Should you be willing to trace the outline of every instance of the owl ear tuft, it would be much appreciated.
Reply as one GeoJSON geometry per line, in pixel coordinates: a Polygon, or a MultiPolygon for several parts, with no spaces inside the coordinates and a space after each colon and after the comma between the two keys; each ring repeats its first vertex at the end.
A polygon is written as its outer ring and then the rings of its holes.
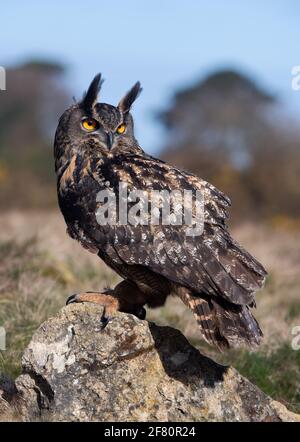
{"type": "Polygon", "coordinates": [[[101,79],[101,75],[100,73],[95,76],[90,85],[87,92],[85,93],[82,101],[81,104],[83,108],[88,110],[92,108],[97,101],[98,95],[102,84],[104,80],[101,79]]]}
{"type": "Polygon", "coordinates": [[[121,100],[118,105],[118,108],[124,113],[129,112],[130,109],[133,103],[137,98],[140,94],[142,90],[140,82],[137,82],[127,93],[121,100]]]}

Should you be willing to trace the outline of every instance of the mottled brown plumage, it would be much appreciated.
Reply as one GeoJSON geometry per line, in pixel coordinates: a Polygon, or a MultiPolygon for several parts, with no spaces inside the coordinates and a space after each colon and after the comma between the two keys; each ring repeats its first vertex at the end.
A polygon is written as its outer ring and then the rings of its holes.
{"type": "Polygon", "coordinates": [[[111,297],[115,308],[143,316],[143,305],[154,307],[162,305],[170,294],[178,295],[193,312],[205,339],[221,349],[242,344],[253,346],[259,344],[262,333],[250,310],[255,305],[254,294],[263,284],[266,272],[260,263],[231,238],[225,223],[230,202],[229,198],[209,183],[189,173],[182,171],[146,154],[134,139],[132,115],[128,112],[140,92],[140,83],[136,84],[120,102],[117,107],[97,102],[97,97],[100,87],[100,76],[96,76],[81,102],[70,107],[61,117],[55,137],[55,160],[59,204],[67,225],[69,234],[86,248],[97,254],[124,279],[115,289],[103,294],[87,294],[71,298],[76,301],[98,301],[107,306],[111,297]],[[95,214],[101,203],[96,201],[98,191],[110,188],[118,196],[119,181],[128,183],[128,190],[141,189],[149,193],[153,190],[199,190],[204,196],[204,230],[201,236],[192,237],[186,236],[186,225],[98,225],[95,214]],[[84,118],[93,119],[87,124],[96,124],[95,130],[88,132],[83,129],[84,118]],[[125,133],[118,133],[121,124],[126,126],[125,133]]]}

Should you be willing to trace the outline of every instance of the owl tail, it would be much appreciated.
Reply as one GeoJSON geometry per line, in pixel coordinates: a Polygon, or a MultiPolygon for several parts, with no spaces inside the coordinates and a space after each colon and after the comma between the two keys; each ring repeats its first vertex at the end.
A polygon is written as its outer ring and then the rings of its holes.
{"type": "Polygon", "coordinates": [[[190,307],[199,325],[205,339],[209,344],[213,344],[221,350],[242,346],[257,347],[260,343],[263,334],[256,320],[251,313],[249,306],[243,305],[234,305],[219,297],[208,297],[185,294],[183,301],[190,307]]]}

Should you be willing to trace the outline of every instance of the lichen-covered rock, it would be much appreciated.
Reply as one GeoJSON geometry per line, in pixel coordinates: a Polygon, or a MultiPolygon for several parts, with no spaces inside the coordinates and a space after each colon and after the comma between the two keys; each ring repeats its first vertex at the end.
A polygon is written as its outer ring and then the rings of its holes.
{"type": "Polygon", "coordinates": [[[58,314],[41,325],[34,335],[22,358],[23,374],[15,381],[18,392],[18,405],[24,420],[90,421],[297,421],[299,417],[268,397],[231,367],[224,367],[204,356],[191,346],[180,332],[168,327],[159,327],[128,314],[118,313],[105,329],[101,330],[100,318],[102,313],[102,307],[90,304],[71,304],[61,310],[58,314]]]}

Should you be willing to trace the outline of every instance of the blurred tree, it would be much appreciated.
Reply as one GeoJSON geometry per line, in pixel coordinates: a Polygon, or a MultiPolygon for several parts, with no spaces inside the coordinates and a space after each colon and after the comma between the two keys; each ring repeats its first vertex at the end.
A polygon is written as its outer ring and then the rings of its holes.
{"type": "Polygon", "coordinates": [[[58,64],[44,61],[33,60],[25,64],[7,70],[7,90],[0,93],[0,203],[1,207],[20,206],[24,207],[31,206],[45,206],[55,201],[55,182],[53,170],[52,150],[53,132],[59,116],[70,101],[69,96],[61,85],[61,77],[64,72],[64,67],[58,64]]]}
{"type": "Polygon", "coordinates": [[[299,186],[295,183],[300,164],[300,132],[295,130],[291,136],[289,128],[284,126],[275,112],[279,105],[276,98],[258,87],[252,80],[237,72],[229,70],[215,72],[194,86],[177,93],[170,108],[159,115],[168,131],[167,143],[162,153],[163,157],[174,164],[187,169],[210,181],[228,194],[234,202],[232,211],[233,219],[237,220],[243,217],[273,217],[280,213],[300,217],[299,196],[299,186]]]}

